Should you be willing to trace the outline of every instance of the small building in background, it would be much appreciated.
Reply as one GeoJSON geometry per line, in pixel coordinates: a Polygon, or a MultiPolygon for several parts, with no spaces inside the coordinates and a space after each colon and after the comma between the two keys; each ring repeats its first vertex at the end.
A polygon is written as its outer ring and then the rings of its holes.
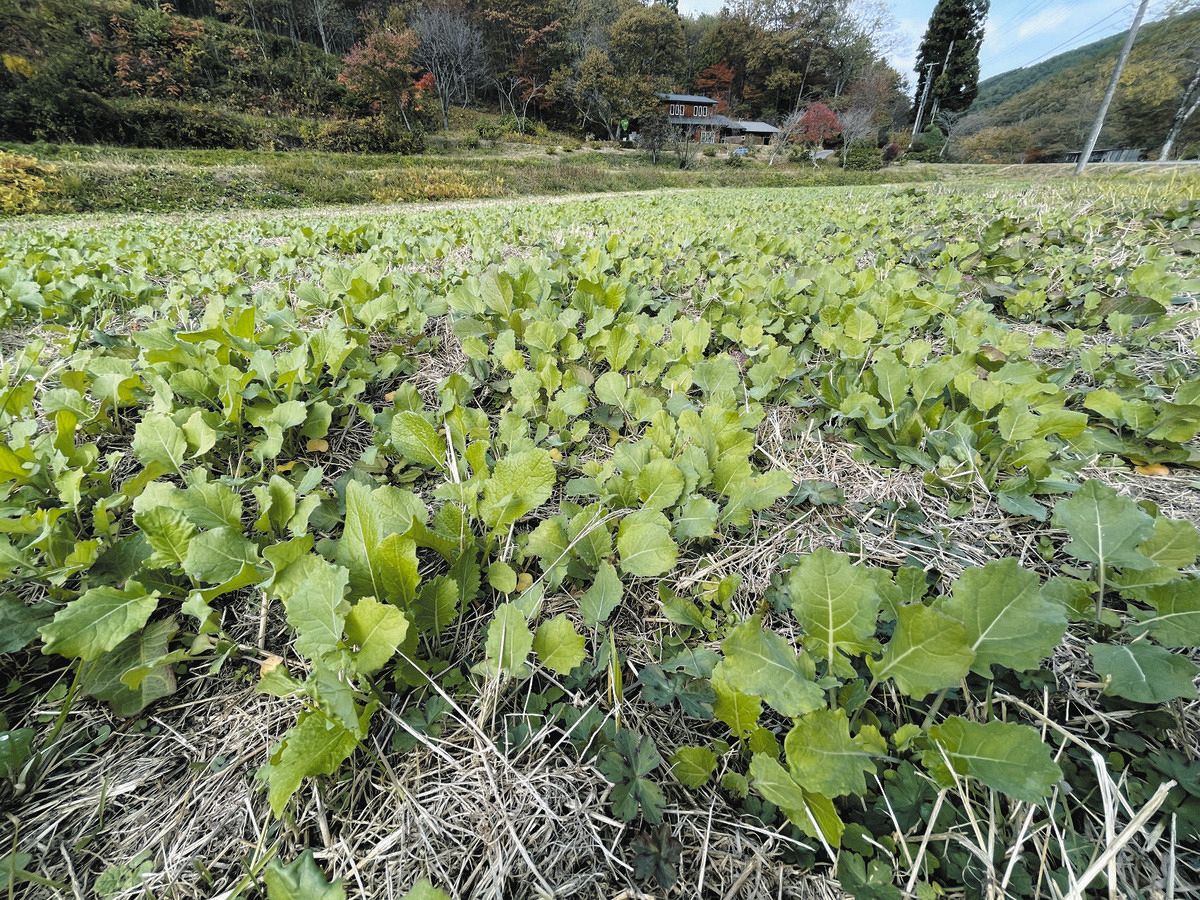
{"type": "Polygon", "coordinates": [[[726,133],[722,140],[726,143],[749,145],[761,145],[769,143],[778,132],[778,128],[767,123],[759,121],[738,121],[734,120],[724,129],[726,133]]]}
{"type": "MultiPolygon", "coordinates": [[[[1120,162],[1137,162],[1146,158],[1146,152],[1144,148],[1111,148],[1107,149],[1094,149],[1089,158],[1089,163],[1120,162]]],[[[1077,164],[1083,151],[1073,151],[1065,154],[1061,162],[1077,164]]]]}

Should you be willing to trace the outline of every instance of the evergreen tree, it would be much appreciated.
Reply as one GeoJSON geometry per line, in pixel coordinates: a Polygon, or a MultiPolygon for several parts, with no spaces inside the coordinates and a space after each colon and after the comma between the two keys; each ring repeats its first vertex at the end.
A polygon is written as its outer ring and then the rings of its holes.
{"type": "Polygon", "coordinates": [[[976,97],[979,77],[979,52],[990,0],[939,0],[932,14],[919,50],[916,67],[918,78],[914,107],[919,104],[928,76],[933,78],[927,108],[954,111],[965,111],[976,97]]]}

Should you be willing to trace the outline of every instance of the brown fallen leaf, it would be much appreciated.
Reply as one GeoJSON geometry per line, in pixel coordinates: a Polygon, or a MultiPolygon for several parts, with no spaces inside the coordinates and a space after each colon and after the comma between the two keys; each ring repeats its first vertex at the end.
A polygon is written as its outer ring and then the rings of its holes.
{"type": "Polygon", "coordinates": [[[309,440],[306,444],[307,451],[312,452],[327,452],[329,449],[329,443],[325,439],[317,438],[309,440]]]}
{"type": "Polygon", "coordinates": [[[276,468],[276,473],[286,473],[294,469],[297,461],[293,460],[277,465],[276,468]]]}
{"type": "Polygon", "coordinates": [[[516,586],[517,592],[522,592],[529,589],[532,585],[533,581],[532,574],[525,572],[523,572],[518,575],[516,586]]]}
{"type": "Polygon", "coordinates": [[[384,400],[389,403],[393,402],[396,395],[396,391],[388,391],[384,396],[384,400]]]}
{"type": "Polygon", "coordinates": [[[1170,469],[1166,466],[1160,463],[1151,463],[1153,464],[1139,465],[1135,466],[1135,471],[1141,475],[1157,477],[1163,477],[1171,475],[1170,469]]]}
{"type": "Polygon", "coordinates": [[[283,661],[282,657],[274,654],[268,654],[265,660],[260,663],[260,675],[265,676],[274,671],[283,661]]]}

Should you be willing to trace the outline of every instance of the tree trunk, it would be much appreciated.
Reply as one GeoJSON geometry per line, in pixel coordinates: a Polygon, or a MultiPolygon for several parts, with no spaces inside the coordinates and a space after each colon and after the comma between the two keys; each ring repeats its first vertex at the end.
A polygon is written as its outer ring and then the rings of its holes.
{"type": "Polygon", "coordinates": [[[1115,94],[1122,71],[1129,56],[1140,25],[1149,4],[1149,0],[1141,0],[1140,4],[1126,38],[1086,144],[1074,171],[1075,176],[1083,174],[1100,135],[1108,109],[1115,94]]]}
{"type": "Polygon", "coordinates": [[[1168,161],[1174,144],[1186,123],[1200,106],[1200,65],[1185,91],[1159,155],[1159,161],[1168,161]]]}
{"type": "Polygon", "coordinates": [[[315,20],[323,51],[327,54],[331,53],[324,21],[325,13],[325,0],[313,0],[313,7],[315,20]]]}

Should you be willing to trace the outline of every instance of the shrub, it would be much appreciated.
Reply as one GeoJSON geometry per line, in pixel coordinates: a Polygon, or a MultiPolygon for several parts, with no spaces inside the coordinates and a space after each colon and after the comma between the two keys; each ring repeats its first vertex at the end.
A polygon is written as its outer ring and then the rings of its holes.
{"type": "Polygon", "coordinates": [[[903,151],[900,145],[895,142],[887,144],[883,151],[883,160],[884,164],[893,162],[898,159],[903,155],[903,151]]]}
{"type": "Polygon", "coordinates": [[[139,98],[121,98],[108,101],[108,105],[115,115],[115,120],[106,126],[116,133],[96,135],[98,139],[121,144],[153,148],[256,149],[270,144],[269,136],[261,121],[213,106],[183,103],[176,101],[139,98]]]}
{"type": "Polygon", "coordinates": [[[474,199],[499,196],[504,193],[504,178],[488,178],[445,168],[412,168],[388,172],[380,176],[380,185],[372,191],[372,198],[378,202],[384,202],[474,199]]]}
{"type": "Polygon", "coordinates": [[[873,145],[857,142],[849,147],[844,166],[845,170],[862,171],[875,171],[883,168],[883,152],[873,145]]]}
{"type": "Polygon", "coordinates": [[[47,189],[46,176],[54,173],[54,167],[40,164],[35,158],[0,151],[0,215],[14,215],[32,212],[38,208],[42,195],[47,189]]]}
{"type": "Polygon", "coordinates": [[[499,124],[486,121],[482,121],[476,127],[476,132],[481,140],[494,143],[502,139],[505,133],[505,129],[499,124]]]}
{"type": "Polygon", "coordinates": [[[424,134],[420,131],[407,131],[383,116],[373,116],[355,119],[336,119],[321,124],[314,129],[307,129],[304,135],[306,143],[314,149],[327,151],[361,153],[420,153],[424,148],[424,134]]]}
{"type": "Polygon", "coordinates": [[[716,156],[716,148],[710,145],[703,148],[702,152],[705,157],[711,158],[716,156]]]}

